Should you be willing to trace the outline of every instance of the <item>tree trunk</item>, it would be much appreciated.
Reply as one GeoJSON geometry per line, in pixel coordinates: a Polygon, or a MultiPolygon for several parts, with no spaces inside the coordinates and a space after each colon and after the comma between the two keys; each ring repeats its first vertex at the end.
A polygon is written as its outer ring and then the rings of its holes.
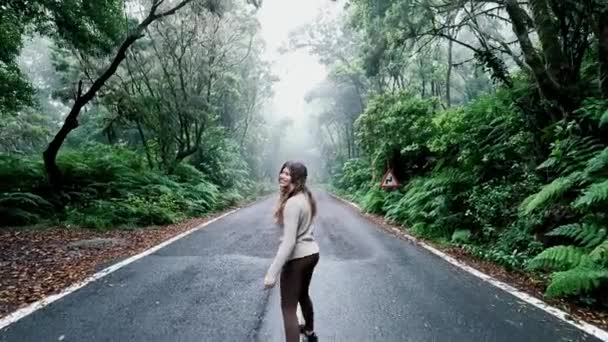
{"type": "Polygon", "coordinates": [[[343,128],[344,136],[346,143],[347,154],[346,154],[349,160],[351,157],[351,146],[350,135],[349,124],[347,123],[343,123],[343,128]]]}
{"type": "Polygon", "coordinates": [[[446,96],[446,101],[447,107],[451,107],[451,78],[453,66],[453,41],[449,39],[448,46],[448,66],[446,76],[446,86],[445,84],[446,90],[445,92],[446,96]]]}
{"type": "MultiPolygon", "coordinates": [[[[512,22],[513,30],[516,35],[524,56],[526,64],[531,68],[541,92],[548,100],[557,102],[566,112],[574,110],[578,105],[578,94],[569,93],[555,78],[549,70],[545,66],[545,62],[536,50],[529,36],[529,30],[526,18],[527,15],[520,5],[517,0],[505,0],[505,8],[512,22]]],[[[545,44],[549,44],[548,48],[555,49],[550,37],[545,37],[545,44]]],[[[544,18],[538,18],[537,21],[543,23],[544,18]]],[[[548,35],[545,28],[542,35],[548,35]]],[[[543,6],[536,4],[541,8],[543,6]]]]}
{"type": "Polygon", "coordinates": [[[426,95],[426,81],[423,77],[422,82],[422,97],[424,98],[426,95]]]}
{"type": "Polygon", "coordinates": [[[47,148],[43,153],[43,158],[48,177],[50,183],[56,186],[61,186],[63,179],[63,175],[56,163],[56,158],[59,150],[67,136],[72,130],[78,127],[77,116],[85,102],[80,97],[74,105],[60,130],[49,144],[47,148]]]}
{"type": "Polygon", "coordinates": [[[146,156],[150,169],[154,169],[154,165],[147,141],[140,122],[139,120],[136,120],[137,129],[145,151],[146,156]]]}
{"type": "Polygon", "coordinates": [[[551,14],[547,0],[531,0],[529,2],[539,39],[542,46],[545,61],[549,70],[553,77],[558,78],[565,76],[564,73],[569,73],[569,67],[567,62],[564,57],[564,54],[560,45],[556,23],[555,23],[551,14]]]}

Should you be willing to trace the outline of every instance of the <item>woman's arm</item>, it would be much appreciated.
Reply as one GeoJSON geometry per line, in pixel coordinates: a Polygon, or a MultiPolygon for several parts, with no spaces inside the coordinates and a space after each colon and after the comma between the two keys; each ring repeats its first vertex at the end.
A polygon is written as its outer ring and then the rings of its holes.
{"type": "Polygon", "coordinates": [[[300,214],[300,207],[297,201],[292,200],[288,200],[285,206],[283,214],[284,220],[283,237],[277,253],[267,273],[266,278],[269,282],[276,282],[277,279],[283,267],[292,253],[296,243],[297,231],[300,214]]]}

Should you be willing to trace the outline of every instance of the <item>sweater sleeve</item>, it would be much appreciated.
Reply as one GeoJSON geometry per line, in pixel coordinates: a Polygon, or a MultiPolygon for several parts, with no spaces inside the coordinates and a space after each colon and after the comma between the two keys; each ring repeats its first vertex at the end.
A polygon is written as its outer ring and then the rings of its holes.
{"type": "Polygon", "coordinates": [[[265,277],[276,280],[289,257],[292,253],[296,244],[297,231],[299,222],[300,208],[297,201],[292,200],[288,200],[285,206],[283,214],[284,219],[282,240],[277,253],[265,277]]]}

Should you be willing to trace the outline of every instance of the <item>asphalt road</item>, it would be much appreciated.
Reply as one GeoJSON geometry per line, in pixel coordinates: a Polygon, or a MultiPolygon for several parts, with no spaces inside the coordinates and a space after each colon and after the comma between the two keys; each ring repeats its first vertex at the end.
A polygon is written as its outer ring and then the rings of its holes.
{"type": "MultiPolygon", "coordinates": [[[[271,213],[275,198],[269,198],[222,219],[67,296],[0,331],[0,341],[38,342],[47,341],[248,341],[282,341],[283,335],[277,288],[269,292],[263,290],[263,277],[278,246],[279,230],[272,224],[271,213]]],[[[321,259],[313,277],[311,291],[316,313],[316,328],[320,341],[506,341],[599,341],[573,327],[449,264],[415,245],[392,237],[361,216],[353,209],[322,193],[317,193],[320,214],[316,221],[316,234],[321,248],[321,259]]]]}

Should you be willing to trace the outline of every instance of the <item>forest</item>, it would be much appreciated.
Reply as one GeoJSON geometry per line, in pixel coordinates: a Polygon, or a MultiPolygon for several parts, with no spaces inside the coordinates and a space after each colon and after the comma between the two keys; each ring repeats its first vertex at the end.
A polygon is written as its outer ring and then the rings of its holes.
{"type": "Polygon", "coordinates": [[[121,0],[96,2],[15,1],[3,6],[0,30],[2,51],[0,69],[0,225],[11,226],[57,223],[94,228],[109,228],[167,224],[225,208],[268,190],[260,181],[273,162],[264,142],[273,130],[262,115],[261,104],[269,96],[274,78],[267,63],[261,60],[262,42],[257,34],[259,24],[252,15],[256,4],[185,1],[168,4],[162,0],[125,2],[121,0]],[[28,49],[29,65],[19,66],[21,49],[28,49]],[[38,70],[36,75],[28,75],[28,69],[38,70]]]}
{"type": "Polygon", "coordinates": [[[454,246],[474,257],[542,281],[547,299],[563,299],[602,311],[608,307],[608,107],[608,1],[541,0],[517,1],[351,0],[340,18],[320,17],[317,22],[292,33],[289,46],[293,49],[306,49],[317,56],[330,71],[325,83],[308,93],[307,100],[319,107],[316,120],[332,191],[361,205],[364,211],[377,215],[417,236],[444,246],[454,246]],[[387,170],[392,169],[401,186],[392,192],[381,189],[379,183],[387,170]]]}
{"type": "MultiPolygon", "coordinates": [[[[290,33],[284,51],[308,50],[329,70],[326,79],[308,92],[304,100],[314,111],[308,131],[314,132],[323,170],[314,182],[421,238],[459,248],[472,256],[543,281],[547,299],[557,298],[605,312],[608,308],[608,30],[608,0],[348,0],[338,17],[325,16],[290,33]],[[378,185],[387,169],[392,169],[402,186],[389,192],[378,185]]],[[[263,4],[256,1],[138,0],[76,1],[12,0],[0,7],[0,227],[61,226],[107,229],[165,225],[215,212],[268,193],[279,164],[277,149],[289,123],[266,117],[263,102],[273,96],[274,77],[271,65],[263,59],[264,43],[258,34],[260,26],[253,13],[263,4]],[[48,60],[36,57],[43,48],[50,51],[48,60]],[[19,58],[27,49],[30,59],[19,58]]]]}

